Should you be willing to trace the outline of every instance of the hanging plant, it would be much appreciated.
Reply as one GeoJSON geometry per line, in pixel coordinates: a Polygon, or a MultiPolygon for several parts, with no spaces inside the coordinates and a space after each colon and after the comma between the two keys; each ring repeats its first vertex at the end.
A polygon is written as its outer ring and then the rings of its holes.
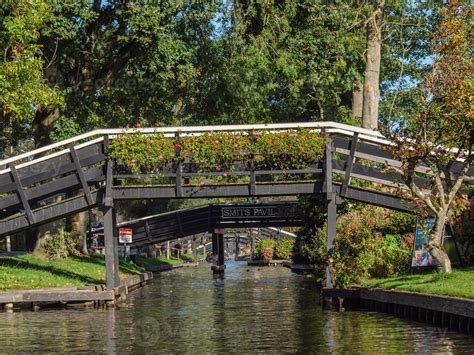
{"type": "Polygon", "coordinates": [[[246,153],[250,142],[246,136],[225,132],[211,132],[196,136],[187,137],[183,138],[183,149],[181,153],[183,157],[189,157],[191,162],[195,163],[199,171],[231,171],[234,167],[234,163],[238,162],[242,162],[249,156],[246,153]]]}
{"type": "Polygon", "coordinates": [[[166,165],[177,160],[185,160],[195,165],[198,172],[224,172],[234,170],[236,165],[240,163],[245,165],[254,164],[256,168],[285,170],[292,169],[302,169],[319,160],[324,156],[325,138],[320,134],[307,129],[300,129],[275,132],[260,131],[256,132],[210,132],[193,136],[185,136],[177,140],[173,138],[167,138],[161,133],[147,135],[139,133],[119,135],[110,142],[107,156],[134,173],[143,172],[158,172],[166,165]]]}
{"type": "Polygon", "coordinates": [[[136,174],[143,172],[156,172],[175,159],[175,152],[179,147],[175,144],[174,139],[165,137],[162,133],[148,134],[146,135],[138,132],[131,134],[118,136],[111,141],[107,151],[108,157],[114,160],[119,164],[123,166],[128,170],[136,174]]]}
{"type": "Polygon", "coordinates": [[[255,160],[257,167],[286,170],[287,169],[299,169],[307,167],[311,163],[320,160],[323,155],[325,143],[325,139],[321,134],[304,129],[292,130],[273,133],[260,133],[255,138],[254,150],[255,160]]]}

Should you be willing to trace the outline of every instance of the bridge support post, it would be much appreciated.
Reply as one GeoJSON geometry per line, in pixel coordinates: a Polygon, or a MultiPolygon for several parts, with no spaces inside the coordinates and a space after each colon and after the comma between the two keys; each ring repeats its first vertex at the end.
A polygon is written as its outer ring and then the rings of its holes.
{"type": "Polygon", "coordinates": [[[11,248],[11,241],[10,236],[6,236],[5,238],[6,248],[6,252],[9,253],[12,251],[11,248]]]}
{"type": "Polygon", "coordinates": [[[240,238],[239,234],[236,233],[235,238],[235,259],[237,260],[239,258],[240,246],[240,238]]]}
{"type": "MultiPolygon", "coordinates": [[[[324,172],[323,192],[326,192],[327,214],[327,249],[328,253],[332,249],[336,235],[337,202],[337,196],[333,186],[332,173],[332,159],[333,147],[331,139],[328,138],[325,151],[324,172]]],[[[334,283],[333,276],[331,271],[332,267],[330,260],[326,268],[326,288],[334,288],[334,283]]]]}
{"type": "Polygon", "coordinates": [[[251,232],[251,260],[254,260],[255,246],[255,236],[253,232],[253,229],[251,232]]]}
{"type": "Polygon", "coordinates": [[[225,268],[224,249],[224,229],[215,229],[212,234],[212,239],[213,261],[213,266],[211,267],[213,271],[213,275],[216,277],[223,277],[225,268]]]}
{"type": "Polygon", "coordinates": [[[107,290],[111,290],[118,286],[120,282],[119,275],[118,243],[116,221],[116,213],[113,206],[102,206],[103,215],[104,231],[105,256],[106,270],[106,284],[107,290]]]}
{"type": "MultiPolygon", "coordinates": [[[[332,193],[328,195],[328,199],[331,198],[327,204],[327,251],[330,251],[333,247],[336,235],[336,227],[337,211],[336,194],[332,193]]],[[[331,269],[332,265],[329,261],[326,270],[326,287],[333,288],[334,286],[331,269]]]]}

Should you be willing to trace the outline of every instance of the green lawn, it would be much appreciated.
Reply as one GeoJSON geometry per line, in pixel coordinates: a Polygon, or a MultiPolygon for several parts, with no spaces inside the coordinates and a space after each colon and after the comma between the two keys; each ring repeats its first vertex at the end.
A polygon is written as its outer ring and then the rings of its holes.
{"type": "Polygon", "coordinates": [[[408,275],[384,279],[375,279],[365,282],[363,286],[378,287],[382,288],[425,293],[470,298],[474,298],[474,267],[462,269],[456,269],[450,274],[433,273],[412,275],[408,275]]]}
{"type": "Polygon", "coordinates": [[[169,265],[181,263],[183,262],[183,260],[170,255],[170,259],[168,259],[164,256],[157,257],[153,258],[147,258],[139,256],[136,260],[138,265],[143,266],[141,267],[152,266],[156,266],[169,265]]]}
{"type": "Polygon", "coordinates": [[[180,258],[177,258],[171,255],[169,259],[167,259],[166,256],[161,256],[153,258],[147,258],[139,256],[136,260],[138,265],[143,267],[150,266],[156,266],[171,265],[186,262],[204,260],[204,258],[201,254],[194,258],[193,254],[182,254],[180,258]]]}
{"type": "MultiPolygon", "coordinates": [[[[79,257],[73,256],[60,260],[49,260],[41,256],[30,254],[7,257],[0,257],[0,290],[21,289],[74,286],[101,284],[105,284],[105,261],[104,256],[79,257]]],[[[120,261],[121,278],[133,274],[139,274],[143,270],[132,263],[120,261]]]]}
{"type": "Polygon", "coordinates": [[[183,259],[185,261],[201,261],[205,260],[205,255],[199,253],[195,255],[190,253],[183,253],[185,254],[181,254],[181,259],[183,259]]]}

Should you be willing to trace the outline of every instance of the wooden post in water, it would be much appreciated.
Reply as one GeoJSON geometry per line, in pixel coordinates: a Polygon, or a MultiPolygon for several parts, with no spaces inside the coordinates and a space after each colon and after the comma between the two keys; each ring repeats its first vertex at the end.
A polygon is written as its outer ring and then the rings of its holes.
{"type": "Polygon", "coordinates": [[[213,259],[213,263],[212,268],[214,276],[221,277],[223,276],[225,268],[224,249],[224,229],[215,229],[212,234],[212,241],[213,259]]]}
{"type": "Polygon", "coordinates": [[[196,241],[196,236],[193,235],[191,243],[192,255],[193,253],[193,259],[197,259],[196,241]]]}
{"type": "Polygon", "coordinates": [[[239,256],[240,242],[240,237],[238,233],[236,233],[235,236],[235,259],[237,260],[239,256]]]}
{"type": "Polygon", "coordinates": [[[254,235],[253,230],[251,230],[251,260],[254,260],[255,246],[255,233],[254,235]]]}

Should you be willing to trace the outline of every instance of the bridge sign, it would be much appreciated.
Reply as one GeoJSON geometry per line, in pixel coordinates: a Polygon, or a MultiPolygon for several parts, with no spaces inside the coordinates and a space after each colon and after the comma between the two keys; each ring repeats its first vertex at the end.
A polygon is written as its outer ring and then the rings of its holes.
{"type": "Polygon", "coordinates": [[[256,219],[287,218],[292,218],[296,217],[296,209],[292,206],[280,206],[276,205],[274,206],[258,206],[240,207],[228,206],[222,207],[222,212],[221,217],[224,219],[233,219],[252,218],[256,219]]]}
{"type": "Polygon", "coordinates": [[[132,228],[120,228],[119,231],[119,242],[122,243],[127,244],[131,244],[133,239],[133,232],[132,228]]]}

